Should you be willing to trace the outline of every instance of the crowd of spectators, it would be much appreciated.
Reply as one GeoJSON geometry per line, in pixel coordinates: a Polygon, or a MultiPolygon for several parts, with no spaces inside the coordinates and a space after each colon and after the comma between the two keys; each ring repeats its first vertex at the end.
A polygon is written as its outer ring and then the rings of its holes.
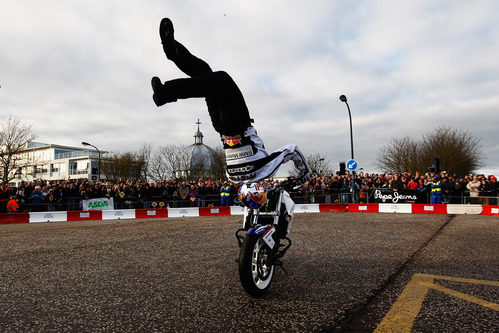
{"type": "MultiPolygon", "coordinates": [[[[81,210],[81,201],[96,198],[113,198],[115,208],[187,207],[231,205],[237,203],[238,186],[223,180],[200,179],[187,181],[172,180],[149,182],[144,181],[96,182],[70,180],[54,183],[42,180],[24,182],[16,188],[0,187],[0,192],[3,196],[1,210],[6,212],[8,200],[17,202],[19,211],[81,210]]],[[[361,172],[354,175],[347,172],[345,175],[334,174],[316,175],[291,194],[296,203],[310,203],[363,202],[374,202],[373,193],[377,189],[418,193],[423,203],[431,203],[432,186],[439,181],[442,203],[466,203],[497,204],[498,188],[496,176],[470,175],[461,176],[448,174],[444,171],[438,174],[432,173],[369,173],[361,172]]],[[[278,182],[276,178],[270,182],[278,182]]]]}
{"type": "Polygon", "coordinates": [[[424,173],[417,172],[413,174],[407,172],[399,173],[369,173],[361,172],[355,175],[355,183],[353,174],[339,175],[315,176],[300,190],[305,202],[317,202],[317,197],[324,202],[351,202],[353,191],[355,194],[355,202],[373,202],[373,195],[376,189],[387,189],[396,192],[413,193],[418,194],[421,203],[432,203],[432,190],[438,182],[442,198],[441,203],[468,203],[497,204],[498,189],[497,178],[493,175],[486,176],[482,174],[460,176],[443,171],[439,173],[430,172],[424,173]]]}

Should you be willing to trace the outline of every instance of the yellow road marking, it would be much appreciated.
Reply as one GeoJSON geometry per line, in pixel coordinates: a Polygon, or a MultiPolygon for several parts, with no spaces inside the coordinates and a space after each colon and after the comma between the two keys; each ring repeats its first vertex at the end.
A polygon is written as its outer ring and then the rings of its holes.
{"type": "Polygon", "coordinates": [[[416,318],[421,309],[425,297],[429,290],[433,289],[494,310],[499,312],[499,304],[494,303],[444,287],[435,283],[434,280],[443,280],[499,287],[499,282],[446,276],[423,274],[414,274],[409,282],[406,286],[397,300],[385,316],[383,320],[376,328],[375,333],[388,332],[410,333],[416,318]]]}

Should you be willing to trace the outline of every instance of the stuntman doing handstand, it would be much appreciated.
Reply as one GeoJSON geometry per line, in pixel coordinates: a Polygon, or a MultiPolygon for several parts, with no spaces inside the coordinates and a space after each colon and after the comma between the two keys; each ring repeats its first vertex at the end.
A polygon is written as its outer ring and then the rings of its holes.
{"type": "Polygon", "coordinates": [[[204,61],[192,55],[182,44],[175,40],[173,24],[169,18],[163,18],[160,24],[159,32],[164,51],[168,59],[174,62],[178,68],[190,77],[167,81],[163,84],[158,77],[153,77],[151,82],[153,90],[153,100],[158,107],[177,100],[198,97],[204,97],[206,101],[211,120],[215,129],[221,136],[226,158],[228,180],[239,183],[246,183],[255,182],[273,176],[277,171],[281,164],[292,160],[299,171],[302,180],[309,179],[309,174],[306,159],[296,145],[290,144],[269,155],[264,148],[263,141],[258,137],[242,94],[232,78],[224,71],[213,72],[209,65],[204,61]]]}

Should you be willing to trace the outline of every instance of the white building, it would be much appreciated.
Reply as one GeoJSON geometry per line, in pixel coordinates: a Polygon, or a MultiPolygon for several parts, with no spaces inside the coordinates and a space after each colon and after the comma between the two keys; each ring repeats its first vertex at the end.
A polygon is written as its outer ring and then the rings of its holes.
{"type": "Polygon", "coordinates": [[[17,168],[14,179],[8,183],[12,186],[17,186],[23,181],[30,181],[38,179],[42,179],[48,181],[59,182],[70,179],[79,179],[98,180],[99,154],[93,149],[78,147],[74,147],[36,142],[29,142],[23,151],[19,153],[20,159],[17,163],[17,168]]]}

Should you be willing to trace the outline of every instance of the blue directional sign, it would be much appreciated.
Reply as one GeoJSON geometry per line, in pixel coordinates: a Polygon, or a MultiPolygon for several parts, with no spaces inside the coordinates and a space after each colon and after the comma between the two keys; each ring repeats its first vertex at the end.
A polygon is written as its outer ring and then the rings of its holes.
{"type": "Polygon", "coordinates": [[[346,168],[351,171],[352,171],[356,170],[358,166],[358,162],[353,159],[351,159],[346,162],[346,168]]]}

